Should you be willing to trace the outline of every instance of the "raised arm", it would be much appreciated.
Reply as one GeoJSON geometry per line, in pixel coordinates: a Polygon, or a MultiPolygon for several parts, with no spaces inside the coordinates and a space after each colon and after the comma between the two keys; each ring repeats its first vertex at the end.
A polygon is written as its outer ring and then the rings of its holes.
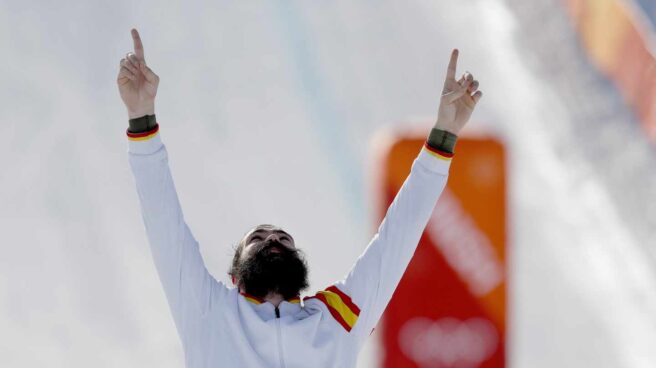
{"type": "Polygon", "coordinates": [[[128,158],[135,180],[143,218],[152,255],[180,336],[184,345],[201,324],[201,319],[211,305],[210,300],[219,297],[224,287],[209,274],[203,262],[198,245],[184,219],[168,164],[168,153],[160,138],[159,129],[154,113],[154,102],[160,78],[146,65],[142,41],[136,29],[132,29],[132,36],[134,44],[134,53],[130,52],[121,61],[117,82],[121,97],[127,108],[130,121],[127,132],[128,140],[128,158]]]}
{"type": "Polygon", "coordinates": [[[411,259],[435,205],[446,184],[453,150],[457,135],[469,119],[476,104],[482,96],[482,92],[478,91],[478,83],[471,74],[465,73],[459,80],[455,79],[458,51],[453,49],[440,101],[437,121],[425,144],[414,161],[410,173],[388,209],[385,217],[373,238],[346,277],[324,293],[335,293],[325,300],[333,300],[335,309],[341,311],[343,319],[353,327],[352,334],[360,339],[369,335],[384,311],[411,259]],[[340,299],[347,308],[339,308],[340,299]]]}

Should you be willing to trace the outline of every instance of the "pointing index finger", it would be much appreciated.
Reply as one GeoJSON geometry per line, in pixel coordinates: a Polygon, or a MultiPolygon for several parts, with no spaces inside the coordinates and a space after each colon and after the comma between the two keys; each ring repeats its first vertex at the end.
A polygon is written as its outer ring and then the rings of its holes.
{"type": "Polygon", "coordinates": [[[458,49],[454,49],[452,52],[447,71],[447,79],[455,79],[456,70],[457,66],[457,61],[459,52],[458,49]]]}
{"type": "Polygon", "coordinates": [[[132,36],[133,40],[135,54],[139,60],[144,60],[144,51],[142,42],[140,36],[138,32],[134,27],[131,31],[132,36]]]}

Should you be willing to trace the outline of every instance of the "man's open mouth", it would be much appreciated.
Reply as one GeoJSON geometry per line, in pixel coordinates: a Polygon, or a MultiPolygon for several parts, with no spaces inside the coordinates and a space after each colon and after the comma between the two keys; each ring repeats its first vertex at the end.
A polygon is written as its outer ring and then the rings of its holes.
{"type": "Polygon", "coordinates": [[[265,246],[262,249],[262,251],[266,251],[272,253],[282,253],[284,250],[280,244],[273,243],[265,246]]]}

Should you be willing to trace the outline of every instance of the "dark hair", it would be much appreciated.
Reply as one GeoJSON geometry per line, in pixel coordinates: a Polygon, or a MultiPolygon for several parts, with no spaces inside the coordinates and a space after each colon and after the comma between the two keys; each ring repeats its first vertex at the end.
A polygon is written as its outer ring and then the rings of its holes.
{"type": "Polygon", "coordinates": [[[280,230],[284,231],[283,229],[277,226],[269,224],[261,224],[254,227],[247,231],[237,245],[235,246],[234,251],[233,259],[228,273],[229,276],[234,277],[236,272],[237,267],[239,266],[240,256],[243,249],[246,245],[247,238],[249,234],[257,230],[280,230]]]}

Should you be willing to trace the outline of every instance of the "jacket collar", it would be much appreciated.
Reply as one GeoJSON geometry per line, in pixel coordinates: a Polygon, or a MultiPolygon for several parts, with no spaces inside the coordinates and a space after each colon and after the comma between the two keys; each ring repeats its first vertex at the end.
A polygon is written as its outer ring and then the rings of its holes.
{"type": "MultiPolygon", "coordinates": [[[[245,299],[254,304],[258,304],[267,303],[268,302],[263,299],[240,291],[239,294],[241,294],[245,299]]],[[[294,304],[300,304],[300,296],[298,296],[291,298],[283,300],[285,301],[294,304]]]]}
{"type": "MultiPolygon", "coordinates": [[[[244,300],[247,301],[260,317],[265,321],[276,317],[276,307],[271,303],[261,298],[240,291],[239,293],[244,300]]],[[[281,318],[289,315],[293,315],[299,312],[302,308],[301,303],[300,296],[297,297],[286,299],[281,302],[278,307],[278,313],[281,318]]]]}

